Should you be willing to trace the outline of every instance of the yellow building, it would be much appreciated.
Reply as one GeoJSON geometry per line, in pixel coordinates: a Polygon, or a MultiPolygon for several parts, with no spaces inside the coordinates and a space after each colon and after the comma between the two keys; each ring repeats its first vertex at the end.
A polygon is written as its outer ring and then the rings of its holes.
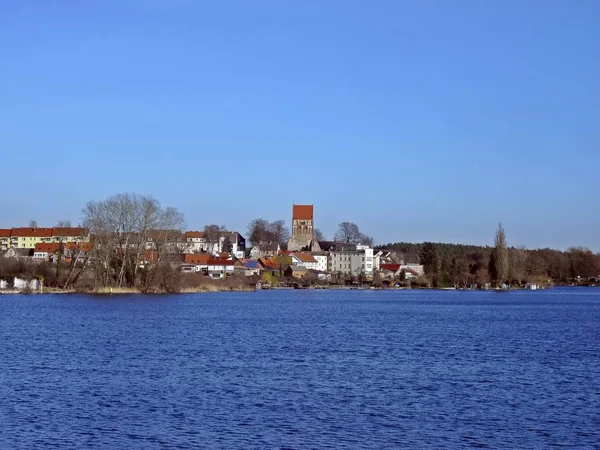
{"type": "Polygon", "coordinates": [[[8,250],[8,248],[35,248],[36,244],[41,243],[70,243],[89,242],[89,236],[86,228],[62,228],[58,227],[52,228],[36,228],[23,227],[19,228],[13,228],[10,230],[0,230],[0,250],[8,250]]]}

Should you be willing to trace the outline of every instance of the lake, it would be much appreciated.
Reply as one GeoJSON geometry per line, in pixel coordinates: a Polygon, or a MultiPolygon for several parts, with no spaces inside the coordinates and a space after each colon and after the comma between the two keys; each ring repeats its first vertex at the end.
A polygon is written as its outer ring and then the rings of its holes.
{"type": "Polygon", "coordinates": [[[182,448],[500,448],[600,447],[600,288],[559,288],[543,291],[486,292],[454,291],[279,291],[151,296],[83,296],[68,295],[0,296],[0,449],[58,448],[153,449],[182,448]]]}

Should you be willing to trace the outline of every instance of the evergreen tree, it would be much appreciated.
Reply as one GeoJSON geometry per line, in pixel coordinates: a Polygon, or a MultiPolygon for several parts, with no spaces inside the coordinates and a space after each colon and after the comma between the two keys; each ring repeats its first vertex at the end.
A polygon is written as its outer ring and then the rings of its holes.
{"type": "Polygon", "coordinates": [[[433,243],[429,242],[424,243],[420,253],[420,263],[424,266],[424,270],[427,275],[436,275],[439,269],[439,260],[436,247],[433,243]]]}

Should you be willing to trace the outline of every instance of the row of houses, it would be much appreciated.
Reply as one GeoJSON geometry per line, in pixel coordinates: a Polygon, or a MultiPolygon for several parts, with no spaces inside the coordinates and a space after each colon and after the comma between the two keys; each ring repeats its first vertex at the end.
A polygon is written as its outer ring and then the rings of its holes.
{"type": "Polygon", "coordinates": [[[19,227],[21,228],[0,229],[0,250],[5,251],[11,248],[32,249],[39,243],[58,243],[81,242],[89,241],[90,239],[87,229],[79,227],[63,227],[41,228],[19,227]]]}

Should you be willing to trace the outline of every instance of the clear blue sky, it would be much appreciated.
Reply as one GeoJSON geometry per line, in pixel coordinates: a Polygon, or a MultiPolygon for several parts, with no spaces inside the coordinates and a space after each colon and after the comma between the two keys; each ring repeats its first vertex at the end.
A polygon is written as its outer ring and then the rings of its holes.
{"type": "Polygon", "coordinates": [[[127,191],[150,195],[185,212],[188,228],[199,229],[209,222],[244,231],[251,218],[290,220],[292,203],[315,203],[317,226],[331,236],[340,221],[354,221],[378,242],[431,240],[491,245],[498,220],[504,223],[509,244],[531,247],[585,245],[600,251],[600,4],[597,0],[557,1],[348,1],[230,1],[156,0],[51,1],[15,0],[0,3],[0,132],[1,158],[0,227],[23,226],[31,219],[50,226],[60,219],[80,220],[84,203],[127,191]]]}

